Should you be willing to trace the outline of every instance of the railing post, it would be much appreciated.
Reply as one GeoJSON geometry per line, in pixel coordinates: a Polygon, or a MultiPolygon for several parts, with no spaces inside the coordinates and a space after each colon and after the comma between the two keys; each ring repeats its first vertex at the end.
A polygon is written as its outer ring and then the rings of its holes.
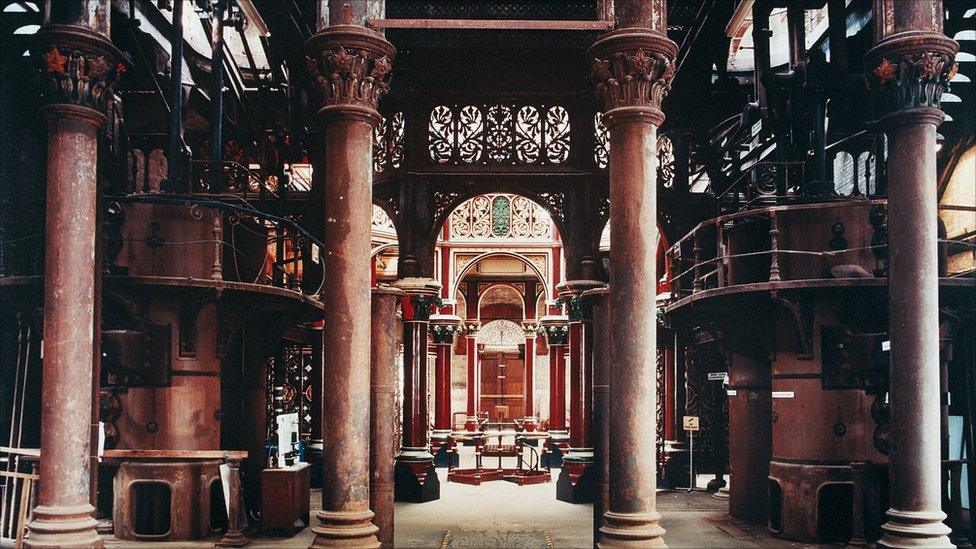
{"type": "Polygon", "coordinates": [[[716,280],[717,287],[723,287],[726,285],[725,278],[725,256],[724,233],[722,222],[721,220],[716,220],[716,258],[717,282],[716,280]]]}
{"type": "Polygon", "coordinates": [[[770,240],[771,260],[769,282],[776,282],[781,280],[779,263],[778,238],[779,232],[778,225],[777,210],[770,210],[770,230],[769,232],[770,240]]]}
{"type": "Polygon", "coordinates": [[[223,242],[222,213],[220,209],[214,208],[212,212],[213,218],[212,234],[213,238],[213,251],[214,257],[211,275],[211,280],[223,280],[222,273],[222,248],[223,242]]]}
{"type": "Polygon", "coordinates": [[[700,238],[700,234],[696,229],[693,239],[694,243],[693,248],[693,259],[694,263],[693,270],[693,275],[692,294],[696,293],[702,290],[702,284],[700,276],[700,257],[701,251],[700,238]]]}

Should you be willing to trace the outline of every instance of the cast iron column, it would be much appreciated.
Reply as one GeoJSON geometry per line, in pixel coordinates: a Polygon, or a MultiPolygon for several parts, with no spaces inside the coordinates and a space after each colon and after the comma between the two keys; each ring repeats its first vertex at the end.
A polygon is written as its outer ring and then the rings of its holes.
{"type": "Polygon", "coordinates": [[[477,340],[477,331],[480,324],[478,320],[466,320],[464,324],[467,366],[466,411],[467,416],[465,427],[466,431],[475,431],[478,427],[477,415],[480,396],[480,373],[477,340]]]}
{"type": "MultiPolygon", "coordinates": [[[[567,445],[569,437],[566,428],[566,403],[565,390],[566,374],[565,355],[569,332],[566,316],[545,316],[540,319],[540,331],[546,336],[549,349],[549,388],[550,392],[549,405],[549,440],[550,450],[554,455],[558,447],[560,453],[567,445]]],[[[556,466],[551,461],[549,466],[556,466]]]]}
{"type": "Polygon", "coordinates": [[[395,500],[419,503],[439,499],[439,482],[433,464],[434,457],[430,452],[428,394],[428,346],[430,311],[439,299],[440,285],[431,279],[417,278],[403,278],[395,284],[407,294],[401,301],[403,312],[403,411],[402,448],[396,462],[395,475],[395,500]]]}
{"type": "Polygon", "coordinates": [[[610,383],[614,396],[610,403],[610,499],[601,533],[600,547],[635,546],[664,546],[660,515],[656,510],[656,317],[656,162],[655,145],[656,129],[664,120],[660,102],[669,90],[677,46],[667,38],[667,2],[662,0],[642,2],[620,2],[616,9],[619,29],[605,35],[588,50],[593,63],[592,75],[606,111],[604,121],[610,132],[610,154],[609,158],[612,285],[610,289],[612,360],[610,383]]]}
{"type": "Polygon", "coordinates": [[[452,354],[455,333],[460,333],[461,329],[460,325],[461,319],[455,315],[431,315],[430,322],[431,326],[430,330],[436,351],[435,364],[435,382],[434,395],[435,409],[433,430],[431,434],[431,452],[435,458],[435,466],[448,466],[449,457],[450,437],[452,430],[452,354]]]}
{"type": "Polygon", "coordinates": [[[388,286],[381,286],[372,290],[371,333],[371,356],[370,447],[370,470],[369,503],[375,515],[373,522],[378,528],[377,537],[383,549],[392,549],[394,538],[394,461],[397,449],[394,428],[398,414],[395,395],[397,386],[396,345],[396,306],[403,292],[388,286]]]}
{"type": "Polygon", "coordinates": [[[535,373],[534,369],[535,357],[535,343],[538,336],[537,329],[537,323],[533,320],[523,322],[525,336],[524,351],[524,373],[525,381],[523,389],[524,409],[523,425],[526,431],[531,432],[536,430],[535,404],[534,400],[535,392],[535,373]]]}
{"type": "Polygon", "coordinates": [[[95,255],[97,204],[98,133],[112,107],[120,53],[109,40],[109,1],[56,2],[47,7],[44,26],[37,34],[34,56],[41,66],[40,79],[45,106],[40,110],[48,125],[47,163],[46,242],[44,285],[43,395],[41,409],[41,478],[27,544],[31,547],[62,547],[101,546],[90,502],[90,456],[96,311],[99,304],[95,302],[96,274],[95,255]]]}
{"type": "Polygon", "coordinates": [[[611,333],[609,299],[609,286],[585,291],[583,298],[591,300],[592,307],[593,327],[592,361],[593,373],[593,408],[591,428],[594,453],[593,471],[595,488],[593,498],[593,533],[594,547],[600,542],[600,528],[603,523],[603,515],[609,508],[609,463],[608,459],[609,449],[609,403],[610,395],[609,376],[611,348],[610,337],[611,333]]]}
{"type": "Polygon", "coordinates": [[[942,33],[942,1],[874,0],[875,46],[866,56],[868,82],[874,94],[878,126],[888,135],[888,173],[893,174],[888,188],[889,306],[891,353],[890,367],[891,445],[889,470],[891,482],[890,503],[883,535],[877,544],[881,547],[925,546],[949,546],[949,528],[942,523],[946,516],[941,509],[939,308],[938,294],[936,129],[943,119],[939,98],[956,70],[954,58],[958,45],[942,33]]]}
{"type": "Polygon", "coordinates": [[[316,535],[312,547],[339,546],[379,547],[369,505],[369,443],[371,294],[370,289],[370,231],[372,212],[372,131],[381,118],[376,109],[380,97],[386,92],[394,47],[378,34],[359,25],[335,24],[322,27],[306,43],[311,75],[321,102],[318,117],[323,125],[324,154],[315,156],[323,160],[314,170],[323,173],[324,229],[323,269],[331,278],[321,291],[325,328],[323,332],[323,471],[322,510],[316,515],[322,523],[312,529],[316,535]]]}
{"type": "Polygon", "coordinates": [[[564,458],[560,474],[557,480],[557,500],[573,503],[591,502],[593,495],[593,474],[590,470],[593,462],[593,449],[591,437],[592,377],[592,310],[590,302],[581,296],[582,292],[604,285],[600,281],[577,280],[564,282],[559,288],[561,299],[568,303],[569,331],[568,351],[569,356],[570,424],[569,452],[564,458]]]}

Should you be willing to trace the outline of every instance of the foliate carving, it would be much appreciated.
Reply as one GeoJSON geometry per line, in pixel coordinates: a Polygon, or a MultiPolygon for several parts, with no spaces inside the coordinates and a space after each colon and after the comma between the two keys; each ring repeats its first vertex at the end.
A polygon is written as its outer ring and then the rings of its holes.
{"type": "Polygon", "coordinates": [[[387,55],[378,56],[366,50],[346,49],[343,45],[339,47],[319,52],[318,57],[307,57],[308,69],[321,94],[321,106],[338,105],[356,105],[376,110],[381,97],[389,88],[389,77],[392,65],[387,55]]]}
{"type": "Polygon", "coordinates": [[[873,93],[874,99],[875,115],[879,118],[887,114],[903,110],[925,107],[939,108],[942,94],[949,87],[949,83],[959,67],[954,61],[954,52],[950,50],[937,51],[925,50],[899,53],[874,59],[870,64],[865,77],[866,86],[873,93]]]}
{"type": "Polygon", "coordinates": [[[432,323],[430,330],[434,344],[452,344],[454,341],[454,336],[463,332],[463,327],[457,324],[436,324],[432,323]]]}
{"type": "Polygon", "coordinates": [[[555,345],[566,345],[568,342],[568,336],[569,330],[568,325],[564,324],[560,325],[555,325],[551,324],[547,326],[540,326],[538,329],[538,333],[546,337],[547,341],[550,346],[555,345]]]}
{"type": "Polygon", "coordinates": [[[392,64],[391,59],[395,51],[391,44],[378,35],[364,28],[348,25],[339,25],[327,29],[311,37],[306,44],[308,55],[306,62],[322,109],[334,106],[347,106],[364,108],[376,111],[381,97],[388,91],[392,64]]]}
{"type": "Polygon", "coordinates": [[[124,65],[106,57],[107,55],[81,51],[68,45],[52,44],[40,53],[42,94],[46,104],[68,104],[91,108],[106,115],[115,97],[114,86],[120,76],[125,70],[124,65]]]}
{"type": "Polygon", "coordinates": [[[409,307],[404,307],[404,320],[417,320],[424,321],[429,320],[431,313],[433,307],[442,305],[442,300],[439,296],[422,294],[405,296],[402,306],[409,304],[409,307]]]}
{"type": "Polygon", "coordinates": [[[596,87],[598,97],[602,100],[606,110],[624,107],[648,107],[659,111],[663,99],[669,91],[675,70],[673,56],[664,52],[648,51],[640,47],[635,50],[618,51],[610,53],[605,57],[594,59],[591,75],[596,87]]]}

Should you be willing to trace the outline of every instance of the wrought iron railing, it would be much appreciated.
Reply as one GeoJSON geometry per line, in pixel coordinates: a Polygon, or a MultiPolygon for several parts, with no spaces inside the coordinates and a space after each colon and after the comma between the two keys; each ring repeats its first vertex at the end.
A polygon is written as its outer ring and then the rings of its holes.
{"type": "MultiPolygon", "coordinates": [[[[675,302],[701,291],[746,284],[839,277],[887,277],[887,238],[886,199],[848,199],[842,202],[821,202],[809,204],[779,205],[736,212],[703,221],[671,246],[666,254],[671,266],[670,273],[671,301],[675,302]],[[827,246],[820,248],[816,245],[802,248],[786,242],[816,242],[809,234],[813,217],[819,215],[824,221],[819,225],[831,239],[822,238],[827,246]],[[861,234],[870,233],[869,244],[848,245],[845,225],[858,220],[864,223],[861,234]],[[730,249],[730,234],[751,231],[748,239],[739,240],[738,245],[749,244],[741,252],[730,249]],[[805,257],[808,261],[785,265],[794,257],[805,257]],[[829,274],[831,267],[842,267],[836,274],[829,274]],[[803,223],[794,223],[802,215],[803,223]]],[[[962,247],[976,251],[976,245],[971,238],[939,238],[942,247],[962,247]]],[[[976,206],[941,205],[938,210],[976,212],[976,206]]],[[[976,273],[969,271],[948,276],[957,277],[974,277],[976,273]]]]}

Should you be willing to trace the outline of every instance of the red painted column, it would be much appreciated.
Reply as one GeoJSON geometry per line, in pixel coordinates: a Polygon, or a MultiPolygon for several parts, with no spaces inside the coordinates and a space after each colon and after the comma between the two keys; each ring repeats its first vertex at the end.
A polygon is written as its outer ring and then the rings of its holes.
{"type": "Polygon", "coordinates": [[[431,452],[435,457],[435,465],[447,465],[447,459],[446,452],[450,442],[450,437],[452,430],[452,402],[451,393],[452,371],[451,357],[455,335],[461,331],[460,322],[460,317],[453,315],[432,315],[430,319],[430,331],[435,349],[435,385],[434,389],[435,401],[435,409],[433,430],[431,436],[431,452]]]}
{"type": "Polygon", "coordinates": [[[369,492],[370,508],[375,512],[374,523],[378,527],[377,537],[383,549],[392,549],[394,538],[394,463],[397,445],[392,418],[397,416],[396,402],[397,378],[396,356],[395,317],[396,307],[402,294],[399,290],[384,285],[372,291],[371,318],[371,342],[370,459],[370,479],[369,492]]]}
{"type": "Polygon", "coordinates": [[[397,281],[395,285],[407,294],[401,301],[403,316],[403,420],[401,453],[397,458],[395,496],[397,501],[424,502],[439,499],[439,482],[433,466],[434,456],[429,452],[428,365],[428,345],[430,312],[437,302],[440,288],[439,284],[430,279],[406,278],[397,281]]]}
{"type": "Polygon", "coordinates": [[[43,393],[41,407],[41,477],[27,545],[31,547],[101,547],[90,502],[90,462],[93,383],[97,364],[94,359],[99,304],[96,299],[97,176],[99,131],[113,105],[115,68],[122,56],[109,40],[108,15],[111,7],[108,1],[74,1],[54,13],[47,7],[44,26],[37,34],[34,56],[41,66],[40,85],[46,105],[40,110],[48,127],[47,164],[46,240],[44,286],[43,393]],[[77,94],[78,88],[89,91],[77,94]]]}
{"type": "Polygon", "coordinates": [[[582,297],[582,292],[604,286],[600,281],[578,280],[567,282],[559,286],[561,300],[568,303],[569,321],[569,336],[568,340],[570,405],[569,454],[564,457],[562,470],[557,481],[557,500],[580,504],[592,501],[594,488],[593,475],[589,470],[593,463],[593,447],[591,437],[591,423],[593,395],[592,345],[593,341],[592,324],[592,306],[589,299],[582,297]]]}
{"type": "Polygon", "coordinates": [[[535,431],[537,425],[535,414],[535,404],[534,400],[535,392],[535,374],[534,370],[535,356],[535,343],[537,335],[535,322],[526,322],[523,326],[525,330],[524,359],[524,374],[525,378],[523,387],[524,409],[524,414],[523,425],[527,431],[535,431]]]}
{"type": "Polygon", "coordinates": [[[478,422],[477,423],[478,404],[480,397],[480,366],[476,339],[479,322],[475,320],[466,320],[464,327],[466,341],[467,375],[467,387],[466,412],[467,416],[465,429],[469,431],[477,430],[478,422]]]}

